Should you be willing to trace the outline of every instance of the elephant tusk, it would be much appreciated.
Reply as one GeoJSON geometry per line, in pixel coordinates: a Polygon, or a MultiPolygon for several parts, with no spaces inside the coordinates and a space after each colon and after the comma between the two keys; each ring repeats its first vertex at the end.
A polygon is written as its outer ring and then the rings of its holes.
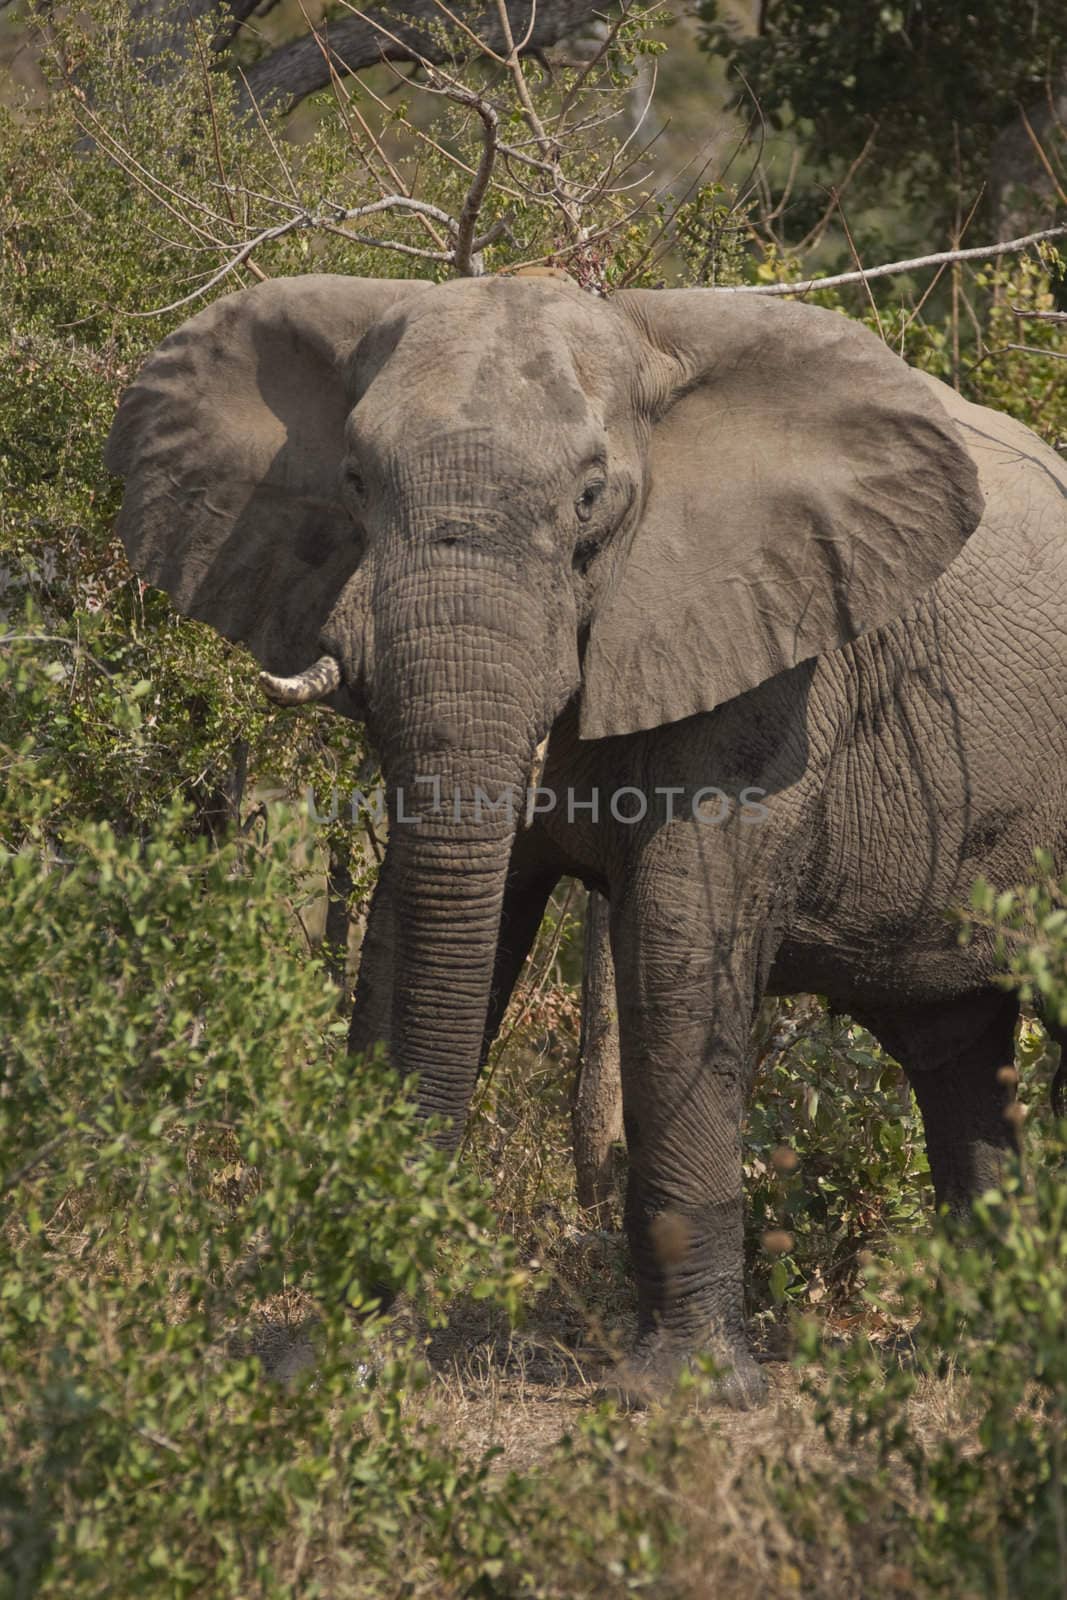
{"type": "Polygon", "coordinates": [[[287,705],[300,705],[320,700],[337,689],[341,683],[342,673],[338,662],[332,655],[324,655],[303,672],[291,677],[281,677],[265,672],[260,673],[260,686],[267,697],[278,704],[287,705]]]}
{"type": "Polygon", "coordinates": [[[533,757],[527,785],[530,791],[539,788],[543,774],[546,760],[548,745],[548,735],[536,747],[533,757]]]}

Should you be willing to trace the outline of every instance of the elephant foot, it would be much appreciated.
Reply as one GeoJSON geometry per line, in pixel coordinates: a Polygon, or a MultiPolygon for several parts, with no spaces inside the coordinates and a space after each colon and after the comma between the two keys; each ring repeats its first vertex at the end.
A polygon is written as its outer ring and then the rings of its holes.
{"type": "Polygon", "coordinates": [[[638,1410],[669,1398],[683,1373],[694,1368],[694,1356],[701,1353],[709,1354],[715,1364],[716,1374],[710,1385],[705,1387],[699,1404],[705,1399],[712,1404],[725,1405],[737,1410],[751,1410],[762,1406],[768,1398],[769,1381],[746,1347],[723,1341],[708,1343],[700,1353],[683,1348],[660,1333],[641,1337],[629,1356],[618,1362],[602,1390],[625,1409],[638,1410]]]}

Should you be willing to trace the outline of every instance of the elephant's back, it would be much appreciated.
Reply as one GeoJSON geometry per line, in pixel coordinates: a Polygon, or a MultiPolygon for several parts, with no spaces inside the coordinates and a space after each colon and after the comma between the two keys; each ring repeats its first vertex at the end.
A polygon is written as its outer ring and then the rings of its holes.
{"type": "Polygon", "coordinates": [[[923,373],[918,375],[932,389],[959,429],[964,445],[975,463],[987,509],[986,515],[998,514],[1017,501],[1022,483],[1033,504],[1046,506],[1050,534],[1067,541],[1067,459],[1020,421],[999,411],[973,403],[939,380],[923,373]]]}
{"type": "Polygon", "coordinates": [[[835,698],[840,714],[837,750],[825,790],[824,823],[805,894],[801,923],[837,925],[831,941],[851,950],[862,965],[892,964],[892,951],[908,945],[933,988],[941,988],[961,959],[945,909],[966,900],[978,875],[1006,885],[1027,875],[1034,847],[1067,847],[1067,464],[1015,420],[971,404],[938,384],[938,392],[956,421],[979,470],[986,506],[981,523],[954,562],[925,595],[898,618],[818,664],[812,699],[835,698]]]}

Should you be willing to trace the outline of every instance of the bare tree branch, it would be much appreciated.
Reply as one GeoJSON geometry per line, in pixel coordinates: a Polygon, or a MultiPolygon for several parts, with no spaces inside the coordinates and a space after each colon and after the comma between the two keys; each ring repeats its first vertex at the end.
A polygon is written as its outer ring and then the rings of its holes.
{"type": "MultiPolygon", "coordinates": [[[[145,312],[131,312],[131,316],[143,318],[167,314],[203,297],[237,269],[260,246],[296,231],[317,230],[340,234],[355,243],[379,247],[422,258],[452,262],[454,250],[428,250],[398,242],[355,233],[341,227],[342,223],[390,210],[402,210],[429,216],[445,224],[454,235],[458,230],[457,222],[438,207],[406,196],[393,195],[360,207],[347,209],[335,207],[324,213],[302,212],[268,229],[263,230],[238,248],[218,270],[196,289],[168,305],[145,312]]],[[[473,242],[484,249],[488,239],[473,242]]]]}
{"type": "MultiPolygon", "coordinates": [[[[73,85],[86,123],[93,124],[104,149],[140,187],[190,231],[189,254],[200,257],[213,245],[218,252],[214,267],[190,277],[190,291],[162,306],[129,314],[138,317],[167,315],[205,298],[241,268],[265,276],[250,260],[254,252],[294,233],[315,231],[340,237],[353,244],[446,265],[462,276],[482,273],[482,252],[506,232],[512,211],[478,227],[488,199],[527,202],[555,212],[560,220],[551,252],[579,250],[575,268],[587,286],[603,290],[603,261],[583,248],[624,225],[633,211],[595,230],[587,219],[591,204],[615,193],[610,185],[620,150],[606,157],[602,171],[570,180],[566,164],[573,145],[587,164],[589,132],[619,113],[602,115],[599,108],[557,122],[550,137],[534,106],[519,59],[520,48],[537,36],[537,7],[525,14],[525,33],[517,46],[505,0],[494,0],[496,16],[509,54],[495,57],[531,137],[512,147],[498,138],[503,106],[450,70],[417,53],[413,57],[427,81],[417,83],[417,91],[448,99],[481,126],[481,149],[467,161],[448,151],[449,160],[467,179],[464,196],[453,213],[417,199],[376,133],[364,117],[341,75],[352,66],[314,30],[309,39],[337,92],[337,108],[356,154],[379,193],[378,198],[353,205],[345,198],[301,200],[296,179],[252,93],[248,95],[291,196],[256,194],[226,173],[217,121],[212,118],[217,177],[211,184],[223,204],[219,211],[156,177],[111,133],[73,85]],[[429,247],[354,230],[350,224],[388,212],[400,212],[421,223],[430,235],[429,247]],[[506,160],[530,172],[531,184],[500,182],[495,169],[506,160]],[[250,201],[271,206],[276,216],[267,226],[250,222],[250,201]]],[[[405,42],[376,17],[343,0],[349,11],[379,40],[380,56],[405,42]]],[[[493,55],[491,46],[464,23],[463,36],[474,55],[493,55]]],[[[434,9],[450,21],[456,20],[447,0],[430,0],[434,9]]],[[[635,15],[631,0],[621,0],[626,19],[635,15]]],[[[206,56],[199,38],[193,42],[206,69],[206,56]]],[[[542,0],[550,8],[559,0],[542,0]]]]}
{"type": "MultiPolygon", "coordinates": [[[[562,167],[560,138],[549,139],[533,105],[506,14],[506,0],[496,0],[499,18],[509,53],[503,64],[509,73],[522,114],[533,135],[532,141],[541,153],[541,159],[528,156],[517,147],[500,144],[497,134],[498,115],[484,96],[473,92],[445,68],[420,55],[418,62],[430,81],[420,86],[424,92],[444,95],[458,104],[469,106],[477,111],[487,133],[492,122],[491,144],[486,144],[471,188],[480,189],[479,206],[488,187],[493,162],[497,153],[543,171],[550,180],[547,188],[533,196],[537,204],[554,204],[562,214],[570,240],[580,242],[584,237],[582,222],[582,190],[568,181],[562,167]]],[[[346,7],[362,20],[371,22],[386,44],[395,44],[397,36],[356,7],[351,0],[342,0],[346,7]]],[[[567,129],[568,139],[583,131],[583,124],[567,129]]],[[[465,31],[478,46],[483,42],[466,27],[465,31]]],[[[443,0],[434,0],[444,12],[448,10],[443,0]]],[[[527,37],[532,33],[536,12],[527,30],[527,37]]],[[[486,46],[484,53],[498,56],[486,46]]]]}
{"type": "Polygon", "coordinates": [[[793,283],[733,286],[717,289],[718,293],[738,293],[777,296],[804,294],[824,289],[840,287],[959,261],[994,259],[1002,255],[1016,253],[1038,243],[1067,236],[1067,225],[1044,230],[1017,239],[960,250],[940,252],[913,259],[878,265],[859,272],[851,272],[793,283]]]}
{"type": "MultiPolygon", "coordinates": [[[[371,151],[384,168],[396,191],[410,197],[411,191],[360,110],[336,69],[333,59],[321,44],[321,40],[317,40],[328,65],[336,93],[337,108],[347,131],[354,152],[378,187],[380,199],[391,192],[353,131],[349,121],[350,115],[354,117],[371,151]]],[[[446,248],[446,241],[425,213],[420,214],[424,228],[439,251],[446,248]]]]}
{"type": "Polygon", "coordinates": [[[1002,347],[1004,350],[1024,353],[1042,357],[1048,357],[1061,360],[1067,360],[1067,352],[1061,351],[1054,351],[1047,348],[1030,346],[1021,344],[1009,343],[1002,347]]]}
{"type": "MultiPolygon", "coordinates": [[[[798,255],[818,245],[829,225],[842,197],[868,158],[874,146],[879,129],[879,123],[874,121],[864,145],[850,165],[840,183],[830,190],[831,197],[827,207],[816,223],[795,248],[798,255]]],[[[779,209],[784,210],[788,195],[788,189],[782,198],[779,209]]],[[[790,183],[795,175],[795,164],[790,171],[790,183]]],[[[796,157],[799,147],[793,152],[796,157]]]]}
{"type": "MultiPolygon", "coordinates": [[[[516,47],[508,14],[508,0],[496,0],[497,12],[507,51],[505,66],[512,78],[525,119],[532,132],[545,161],[551,163],[556,160],[556,151],[543,126],[531,97],[519,56],[522,45],[516,47]]],[[[528,41],[536,19],[536,0],[532,0],[534,9],[523,45],[528,41]]]]}

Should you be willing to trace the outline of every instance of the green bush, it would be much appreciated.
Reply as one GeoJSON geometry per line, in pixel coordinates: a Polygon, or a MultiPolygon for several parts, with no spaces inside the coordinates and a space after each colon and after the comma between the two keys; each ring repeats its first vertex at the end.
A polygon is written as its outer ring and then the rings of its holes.
{"type": "Polygon", "coordinates": [[[931,1190],[920,1117],[904,1075],[870,1035],[845,1017],[831,1017],[821,1004],[807,997],[772,1007],[773,1034],[759,1071],[744,1136],[750,1294],[753,1304],[840,1301],[853,1295],[865,1253],[897,1231],[919,1227],[931,1190]],[[766,1236],[779,1248],[770,1254],[761,1247],[766,1236]]]}
{"type": "Polygon", "coordinates": [[[0,929],[0,1178],[7,1206],[0,1238],[0,1498],[8,1591],[14,1595],[337,1593],[297,1584],[336,1545],[345,1563],[386,1564],[404,1522],[417,1514],[461,1527],[473,1496],[477,1523],[488,1462],[461,1467],[402,1413],[419,1377],[406,1356],[369,1355],[375,1297],[381,1284],[408,1291],[432,1322],[454,1294],[491,1297],[513,1309],[521,1277],[472,1178],[436,1151],[396,1082],[377,1065],[351,1063],[337,1049],[336,993],[299,947],[292,833],[281,829],[269,846],[186,839],[177,808],[144,841],[93,822],[69,828],[59,845],[31,832],[0,863],[5,918],[0,929]],[[265,1382],[256,1353],[256,1307],[297,1292],[313,1314],[314,1377],[287,1389],[265,1382]]]}
{"type": "Polygon", "coordinates": [[[805,1349],[826,1376],[811,1380],[827,1437],[839,1450],[855,1451],[860,1466],[850,1477],[816,1472],[808,1493],[832,1495],[858,1523],[875,1512],[906,1557],[919,1592],[982,1595],[1059,1596],[1067,1582],[1067,1510],[1064,1445],[1067,1422],[1067,1347],[1063,1338],[1067,1295],[1067,1192],[1063,1171],[1067,1135],[1065,1124],[1032,1181],[1016,1172],[978,1202],[966,1237],[936,1236],[898,1244],[892,1266],[873,1269],[869,1291],[876,1306],[899,1318],[902,1307],[919,1312],[912,1359],[903,1362],[862,1335],[839,1349],[826,1344],[811,1327],[805,1349]],[[937,1428],[930,1427],[929,1396],[934,1386],[942,1390],[937,1428]]]}
{"type": "MultiPolygon", "coordinates": [[[[1067,1589],[1067,1343],[1063,1337],[1067,1308],[1067,1121],[1052,1127],[1031,1115],[1024,1160],[1012,1163],[999,1188],[978,1199],[968,1225],[897,1240],[891,1260],[870,1266],[867,1294],[874,1307],[894,1321],[919,1313],[910,1358],[902,1362],[861,1335],[846,1346],[835,1346],[811,1323],[804,1335],[804,1357],[819,1364],[822,1375],[809,1380],[826,1434],[835,1447],[857,1451],[863,1466],[844,1480],[838,1472],[816,1474],[804,1493],[829,1495],[858,1523],[876,1513],[890,1542],[906,1553],[911,1580],[925,1593],[1054,1596],[1067,1589]],[[938,1386],[942,1390],[939,1426],[933,1430],[920,1400],[938,1386]]],[[[1054,879],[1050,854],[1038,852],[1033,882],[999,893],[982,881],[963,920],[965,937],[991,936],[1008,984],[1062,1025],[1067,1021],[1067,881],[1054,879]]],[[[1023,1033],[1023,1109],[1034,1110],[1037,1069],[1043,1063],[1044,1043],[1023,1033]]]]}
{"type": "Polygon", "coordinates": [[[1004,983],[1018,989],[1023,1002],[1039,1005],[1056,1025],[1067,1028],[1067,878],[1056,880],[1052,853],[1043,850],[1035,853],[1035,874],[1030,884],[1000,892],[982,879],[973,890],[970,913],[962,919],[966,938],[982,932],[992,935],[999,964],[1005,969],[1004,983]]]}

